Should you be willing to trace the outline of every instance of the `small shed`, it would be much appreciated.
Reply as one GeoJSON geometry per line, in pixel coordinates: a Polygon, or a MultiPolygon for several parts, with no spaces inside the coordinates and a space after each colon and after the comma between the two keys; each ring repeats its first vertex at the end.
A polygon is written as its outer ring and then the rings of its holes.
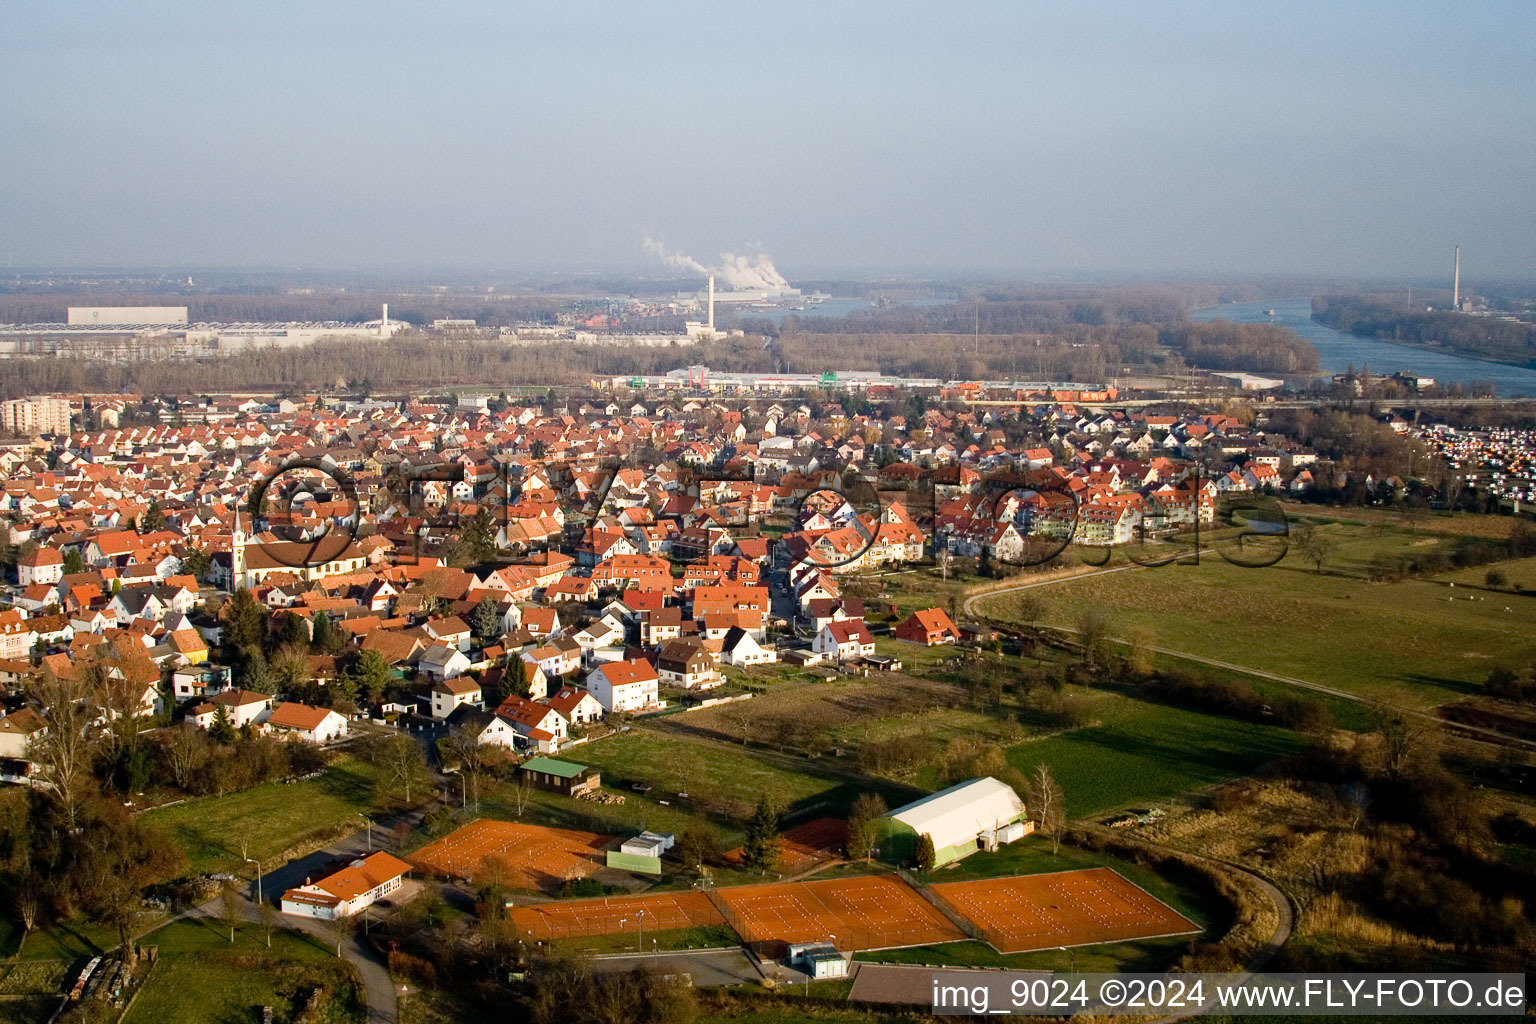
{"type": "Polygon", "coordinates": [[[789,964],[801,966],[813,980],[845,978],[848,974],[848,959],[829,942],[794,943],[788,946],[787,957],[789,964]]]}
{"type": "Polygon", "coordinates": [[[536,756],[519,765],[519,772],[527,777],[531,785],[539,789],[571,796],[590,791],[595,791],[600,785],[601,777],[599,772],[588,766],[543,756],[536,756]]]}
{"type": "Polygon", "coordinates": [[[622,853],[655,857],[659,857],[675,845],[675,835],[668,833],[660,833],[649,831],[643,831],[638,835],[624,841],[620,848],[622,853]]]}

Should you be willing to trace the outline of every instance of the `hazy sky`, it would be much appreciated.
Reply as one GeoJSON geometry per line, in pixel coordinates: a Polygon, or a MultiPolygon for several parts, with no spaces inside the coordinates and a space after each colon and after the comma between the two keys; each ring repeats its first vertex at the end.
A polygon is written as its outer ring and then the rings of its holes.
{"type": "Polygon", "coordinates": [[[1379,2],[895,3],[442,2],[6,2],[0,5],[0,252],[17,265],[647,267],[646,235],[705,261],[760,245],[786,274],[877,266],[940,274],[968,270],[1421,274],[1442,272],[1459,242],[1469,279],[1536,272],[1536,3],[1379,2]]]}

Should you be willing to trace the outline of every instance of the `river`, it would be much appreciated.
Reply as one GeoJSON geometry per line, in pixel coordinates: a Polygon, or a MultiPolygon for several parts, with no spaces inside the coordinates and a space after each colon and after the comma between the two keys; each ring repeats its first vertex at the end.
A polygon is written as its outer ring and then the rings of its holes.
{"type": "Polygon", "coordinates": [[[1201,321],[1227,319],[1240,323],[1273,323],[1288,327],[1312,344],[1320,352],[1322,369],[1329,374],[1345,372],[1351,364],[1358,369],[1368,363],[1373,374],[1388,374],[1399,371],[1431,377],[1441,384],[1487,381],[1495,385],[1501,397],[1536,396],[1536,370],[1471,359],[1444,352],[1398,345],[1341,332],[1311,320],[1310,298],[1225,304],[1196,310],[1190,319],[1201,321]],[[1272,308],[1276,316],[1267,315],[1272,308]]]}

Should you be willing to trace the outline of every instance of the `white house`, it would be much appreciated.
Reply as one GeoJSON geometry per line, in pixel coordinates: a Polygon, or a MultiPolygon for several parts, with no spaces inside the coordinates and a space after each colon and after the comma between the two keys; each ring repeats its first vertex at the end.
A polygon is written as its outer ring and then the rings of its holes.
{"type": "Polygon", "coordinates": [[[558,678],[576,670],[581,665],[582,648],[574,643],[568,644],[552,643],[535,648],[521,655],[524,661],[536,666],[549,678],[558,678]]]}
{"type": "Polygon", "coordinates": [[[442,643],[437,643],[426,648],[419,656],[417,666],[419,671],[433,679],[450,680],[463,676],[473,664],[465,653],[458,648],[442,643]]]}
{"type": "Polygon", "coordinates": [[[873,655],[875,651],[875,641],[864,620],[858,618],[828,622],[812,641],[812,650],[817,653],[836,658],[839,662],[856,658],[873,655]]]}
{"type": "Polygon", "coordinates": [[[432,718],[445,721],[453,711],[462,704],[480,708],[482,700],[482,688],[479,682],[471,678],[461,676],[443,680],[433,686],[430,692],[432,718]]]}
{"type": "Polygon", "coordinates": [[[403,877],[412,869],[410,865],[386,852],[379,851],[354,861],[347,867],[314,883],[308,881],[302,886],[291,889],[283,894],[280,907],[283,913],[327,920],[350,916],[368,907],[381,898],[401,888],[403,877]]]}
{"type": "Polygon", "coordinates": [[[509,721],[497,714],[468,705],[460,705],[448,716],[447,723],[453,729],[466,731],[481,745],[498,747],[509,750],[515,748],[517,732],[509,721]]]}
{"type": "Polygon", "coordinates": [[[534,749],[544,753],[554,752],[568,736],[568,723],[562,714],[551,706],[512,695],[505,699],[496,711],[497,717],[503,720],[534,749]]]}
{"type": "Polygon", "coordinates": [[[543,702],[557,711],[572,724],[584,724],[600,721],[604,715],[603,707],[590,692],[580,687],[565,686],[543,702]]]}
{"type": "Polygon", "coordinates": [[[348,730],[347,719],[333,710],[315,707],[295,702],[285,702],[275,707],[264,723],[267,730],[282,735],[320,744],[332,741],[346,735],[348,730]]]}
{"type": "Polygon", "coordinates": [[[18,584],[23,589],[37,583],[52,585],[62,580],[64,559],[61,553],[55,548],[44,546],[25,556],[17,562],[18,584]]]}
{"type": "Polygon", "coordinates": [[[601,664],[587,676],[586,687],[607,712],[629,712],[656,705],[658,701],[659,677],[656,668],[643,658],[601,664]]]}
{"type": "Polygon", "coordinates": [[[775,649],[762,646],[751,633],[739,627],[732,627],[726,634],[722,642],[722,659],[727,664],[735,666],[776,663],[779,655],[775,649]]]}
{"type": "Polygon", "coordinates": [[[210,728],[216,719],[219,707],[225,708],[230,725],[238,729],[247,724],[259,723],[271,709],[272,696],[242,689],[232,689],[217,694],[207,702],[196,706],[188,712],[187,719],[205,730],[210,728]]]}

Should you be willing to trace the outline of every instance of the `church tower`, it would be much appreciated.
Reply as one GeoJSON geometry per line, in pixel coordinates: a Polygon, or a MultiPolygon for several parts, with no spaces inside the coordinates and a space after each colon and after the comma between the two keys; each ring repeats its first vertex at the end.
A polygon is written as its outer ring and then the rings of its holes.
{"type": "Polygon", "coordinates": [[[247,537],[242,528],[240,502],[236,503],[231,548],[231,592],[243,589],[247,586],[246,571],[246,549],[247,537]]]}

